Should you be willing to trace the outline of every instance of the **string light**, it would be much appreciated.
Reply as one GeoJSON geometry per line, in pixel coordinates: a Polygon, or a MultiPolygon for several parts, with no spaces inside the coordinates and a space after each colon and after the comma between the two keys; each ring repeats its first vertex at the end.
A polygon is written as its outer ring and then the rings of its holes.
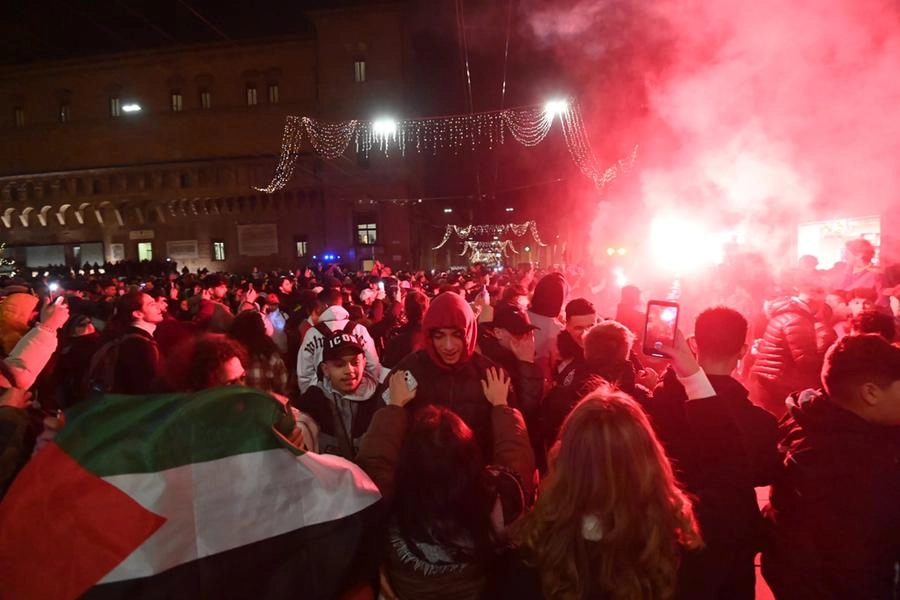
{"type": "Polygon", "coordinates": [[[513,223],[485,225],[471,225],[465,226],[451,225],[447,225],[444,236],[440,244],[432,249],[436,250],[442,248],[449,240],[454,233],[465,242],[470,240],[472,236],[490,236],[498,238],[510,232],[517,237],[522,237],[525,233],[530,232],[536,243],[540,246],[547,246],[542,241],[538,233],[536,222],[533,219],[524,223],[518,224],[513,223]]]}
{"type": "Polygon", "coordinates": [[[281,153],[272,181],[265,187],[253,188],[270,194],[284,188],[291,178],[305,138],[316,152],[327,159],[334,159],[343,155],[353,141],[356,153],[367,157],[376,147],[384,156],[397,151],[404,157],[408,150],[433,153],[448,152],[455,155],[465,150],[475,151],[484,147],[491,149],[497,144],[504,145],[507,134],[525,147],[537,146],[547,137],[557,116],[571,157],[580,170],[601,189],[635,163],[637,146],[628,160],[622,160],[602,171],[593,153],[578,104],[572,100],[554,100],[545,105],[442,117],[401,120],[382,118],[372,121],[355,120],[336,122],[321,121],[310,117],[287,116],[283,134],[281,153]]]}
{"type": "Polygon", "coordinates": [[[472,251],[472,262],[478,262],[474,257],[478,255],[491,254],[499,256],[508,256],[508,250],[517,255],[518,253],[511,240],[493,241],[470,241],[464,241],[463,251],[459,256],[463,256],[472,251]]]}

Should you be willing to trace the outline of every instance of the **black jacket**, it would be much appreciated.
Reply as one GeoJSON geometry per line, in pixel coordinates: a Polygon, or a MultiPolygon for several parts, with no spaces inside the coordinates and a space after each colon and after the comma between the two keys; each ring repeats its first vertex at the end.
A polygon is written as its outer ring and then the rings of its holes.
{"type": "Polygon", "coordinates": [[[643,405],[649,397],[649,390],[641,385],[635,383],[635,375],[632,363],[628,361],[603,362],[599,361],[583,361],[576,368],[570,383],[553,387],[545,398],[541,411],[541,434],[545,448],[549,449],[556,440],[562,423],[578,402],[602,381],[611,383],[643,405]]]}
{"type": "Polygon", "coordinates": [[[755,376],[774,381],[791,390],[799,390],[818,386],[824,352],[819,345],[815,319],[807,305],[792,298],[785,298],[772,303],[770,310],[771,316],[765,330],[752,371],[755,376]]]}
{"type": "MultiPolygon", "coordinates": [[[[362,437],[368,429],[374,413],[385,404],[377,393],[368,398],[345,397],[332,391],[329,395],[320,385],[313,385],[308,388],[304,394],[293,403],[296,408],[312,417],[320,428],[319,437],[319,452],[341,456],[349,460],[354,460],[362,437]],[[348,416],[344,413],[349,413],[350,428],[346,427],[345,420],[348,416]]],[[[373,382],[370,392],[376,389],[373,382]]]]}
{"type": "MultiPolygon", "coordinates": [[[[413,376],[417,384],[416,396],[407,407],[412,414],[419,407],[431,404],[442,406],[454,411],[474,432],[485,457],[489,457],[492,446],[491,421],[491,405],[484,396],[481,383],[488,368],[500,366],[495,362],[476,352],[464,363],[451,370],[439,367],[431,359],[426,350],[419,350],[408,355],[399,363],[381,385],[376,393],[379,398],[387,388],[390,376],[397,370],[408,370],[413,376]]],[[[520,408],[512,389],[508,401],[509,407],[520,408]]]]}
{"type": "Polygon", "coordinates": [[[778,470],[777,424],[773,415],[749,401],[747,390],[732,377],[719,375],[707,376],[717,395],[713,398],[688,401],[684,388],[670,368],[663,376],[646,408],[656,432],[664,446],[678,477],[696,499],[695,511],[705,543],[705,549],[687,554],[679,574],[678,598],[722,597],[725,592],[736,594],[736,587],[743,587],[743,597],[754,597],[754,556],[762,549],[765,528],[754,488],[771,484],[778,470]]]}
{"type": "Polygon", "coordinates": [[[771,548],[763,552],[763,574],[778,599],[835,599],[856,598],[892,600],[900,596],[897,578],[900,571],[900,428],[875,425],[844,409],[822,393],[809,390],[788,398],[788,413],[780,423],[782,468],[774,484],[765,514],[775,528],[771,548]]]}

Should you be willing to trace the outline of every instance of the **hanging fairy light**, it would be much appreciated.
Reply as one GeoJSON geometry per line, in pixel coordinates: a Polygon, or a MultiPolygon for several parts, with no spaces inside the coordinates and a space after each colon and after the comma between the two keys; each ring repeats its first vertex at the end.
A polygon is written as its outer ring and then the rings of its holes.
{"type": "Polygon", "coordinates": [[[513,223],[501,224],[459,226],[457,225],[447,225],[444,236],[440,244],[432,249],[437,250],[445,245],[454,234],[464,241],[472,241],[468,239],[475,236],[490,236],[496,239],[506,234],[510,233],[520,238],[528,232],[530,232],[536,243],[540,246],[547,246],[542,241],[539,235],[536,223],[533,219],[524,223],[518,224],[513,223]]]}
{"type": "Polygon", "coordinates": [[[253,188],[270,194],[285,187],[293,174],[294,166],[300,154],[304,137],[318,154],[331,160],[342,156],[352,142],[357,153],[366,157],[376,148],[385,156],[397,151],[404,157],[408,151],[458,154],[463,151],[491,148],[498,144],[504,144],[508,135],[526,147],[536,146],[546,138],[558,117],[569,152],[577,167],[600,188],[616,178],[619,173],[633,164],[635,153],[627,160],[621,160],[604,170],[600,168],[590,144],[577,102],[571,99],[556,99],[545,105],[442,117],[401,120],[381,118],[371,121],[353,121],[329,122],[307,117],[290,116],[286,119],[280,158],[273,178],[268,186],[253,188]]]}

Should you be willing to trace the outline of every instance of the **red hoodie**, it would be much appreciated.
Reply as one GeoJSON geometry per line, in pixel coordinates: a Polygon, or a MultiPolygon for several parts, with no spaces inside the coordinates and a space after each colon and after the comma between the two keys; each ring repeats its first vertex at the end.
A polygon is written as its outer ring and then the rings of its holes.
{"type": "Polygon", "coordinates": [[[444,369],[452,371],[460,367],[470,359],[475,351],[477,339],[477,327],[476,318],[470,306],[460,295],[450,292],[446,292],[437,296],[431,303],[424,316],[422,329],[425,334],[425,349],[433,362],[444,369]],[[458,362],[453,365],[447,365],[439,357],[433,343],[430,333],[436,329],[448,328],[460,330],[464,333],[464,338],[466,343],[463,355],[458,362]]]}

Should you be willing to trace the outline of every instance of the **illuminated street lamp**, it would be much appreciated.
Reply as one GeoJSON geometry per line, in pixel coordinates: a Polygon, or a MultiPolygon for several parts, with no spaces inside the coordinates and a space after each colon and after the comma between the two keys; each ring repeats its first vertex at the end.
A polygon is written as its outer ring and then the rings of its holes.
{"type": "Polygon", "coordinates": [[[555,99],[547,102],[545,105],[545,112],[547,116],[551,120],[557,116],[561,116],[567,112],[569,108],[568,103],[565,99],[555,99]]]}
{"type": "Polygon", "coordinates": [[[374,121],[372,125],[372,132],[377,137],[384,137],[396,135],[398,127],[397,121],[391,118],[382,118],[374,121]]]}

